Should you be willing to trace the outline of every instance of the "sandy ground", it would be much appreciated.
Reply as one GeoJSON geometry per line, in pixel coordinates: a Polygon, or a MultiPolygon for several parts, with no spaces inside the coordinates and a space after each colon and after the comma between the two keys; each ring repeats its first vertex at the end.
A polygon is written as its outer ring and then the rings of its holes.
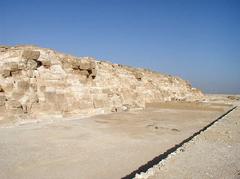
{"type": "Polygon", "coordinates": [[[110,114],[72,120],[47,120],[36,123],[26,123],[3,125],[0,126],[0,179],[29,178],[81,178],[85,179],[98,178],[120,178],[126,176],[139,167],[176,144],[180,142],[215,119],[231,107],[227,105],[192,104],[192,105],[182,103],[180,106],[175,104],[168,104],[164,107],[158,106],[150,106],[144,111],[110,114]]]}
{"type": "Polygon", "coordinates": [[[236,178],[240,178],[240,108],[240,104],[238,101],[238,108],[237,108],[205,131],[186,144],[160,163],[147,171],[147,172],[137,176],[138,179],[143,178],[153,179],[164,178],[217,178],[236,178]]]}

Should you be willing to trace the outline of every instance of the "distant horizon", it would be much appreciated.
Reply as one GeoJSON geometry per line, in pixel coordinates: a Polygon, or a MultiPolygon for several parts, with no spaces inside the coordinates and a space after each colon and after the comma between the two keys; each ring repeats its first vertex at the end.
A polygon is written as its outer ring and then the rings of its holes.
{"type": "Polygon", "coordinates": [[[11,46],[20,45],[33,45],[44,48],[49,48],[57,51],[75,56],[90,56],[120,64],[149,69],[161,73],[179,77],[190,82],[192,86],[201,89],[204,93],[223,94],[240,94],[240,38],[239,34],[240,30],[240,1],[236,0],[174,0],[168,1],[162,0],[158,1],[154,0],[150,1],[124,0],[120,1],[114,0],[107,0],[100,2],[96,0],[87,1],[83,0],[76,1],[74,0],[65,1],[27,0],[23,3],[16,0],[3,1],[0,8],[0,14],[3,19],[0,25],[0,45],[7,45],[11,46]]]}

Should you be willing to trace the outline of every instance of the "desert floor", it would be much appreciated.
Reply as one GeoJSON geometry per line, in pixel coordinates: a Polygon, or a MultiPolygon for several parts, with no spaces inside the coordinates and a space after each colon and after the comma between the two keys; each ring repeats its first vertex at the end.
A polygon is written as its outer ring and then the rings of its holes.
{"type": "MultiPolygon", "coordinates": [[[[194,103],[177,103],[149,104],[146,110],[131,112],[115,113],[84,118],[47,120],[5,124],[0,124],[0,178],[19,178],[81,178],[85,179],[106,178],[121,178],[126,176],[155,157],[163,153],[172,147],[181,142],[213,121],[233,107],[234,106],[224,103],[225,97],[212,97],[214,103],[210,102],[204,104],[194,103]]],[[[162,169],[156,167],[149,177],[158,178],[178,177],[179,178],[195,178],[194,172],[197,178],[198,174],[207,178],[218,176],[225,171],[233,174],[225,176],[234,176],[239,169],[236,165],[240,166],[240,147],[239,108],[228,114],[222,121],[215,124],[200,135],[196,142],[187,145],[183,152],[176,154],[176,161],[173,156],[166,164],[163,169],[164,173],[161,173],[162,169]],[[192,170],[192,175],[188,175],[188,170],[192,170]],[[173,177],[171,173],[177,174],[173,177]],[[208,133],[205,137],[205,132],[208,133]]]]}
{"type": "Polygon", "coordinates": [[[237,108],[217,122],[199,135],[195,137],[189,142],[184,145],[175,152],[168,156],[167,158],[148,170],[147,172],[137,176],[136,178],[156,179],[161,178],[217,178],[224,178],[228,179],[232,178],[239,179],[240,177],[240,110],[238,106],[237,108]]]}

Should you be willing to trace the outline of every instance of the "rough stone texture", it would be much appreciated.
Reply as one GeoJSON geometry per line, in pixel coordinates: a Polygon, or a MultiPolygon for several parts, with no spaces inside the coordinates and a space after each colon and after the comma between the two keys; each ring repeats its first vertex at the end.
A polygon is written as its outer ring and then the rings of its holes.
{"type": "Polygon", "coordinates": [[[24,50],[22,54],[22,57],[28,60],[37,60],[39,58],[40,54],[40,52],[38,51],[28,50],[24,50]]]}
{"type": "Polygon", "coordinates": [[[103,61],[99,61],[90,57],[75,57],[56,52],[52,50],[31,46],[18,46],[14,47],[1,47],[0,52],[0,93],[5,96],[6,100],[4,104],[9,115],[14,108],[15,114],[25,112],[27,115],[36,116],[48,114],[58,115],[79,114],[87,115],[88,114],[96,114],[110,112],[124,111],[134,109],[144,108],[146,103],[158,102],[175,100],[186,101],[194,101],[201,100],[205,97],[200,90],[191,87],[189,83],[177,77],[162,74],[145,69],[135,68],[103,61]]]}

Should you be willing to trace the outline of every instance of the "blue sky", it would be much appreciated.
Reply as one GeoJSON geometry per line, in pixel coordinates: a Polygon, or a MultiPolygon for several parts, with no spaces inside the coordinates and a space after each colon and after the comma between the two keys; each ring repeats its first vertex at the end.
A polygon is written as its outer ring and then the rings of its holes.
{"type": "Polygon", "coordinates": [[[191,82],[194,86],[199,88],[208,93],[240,93],[240,0],[104,0],[85,0],[87,1],[75,0],[26,0],[24,1],[14,0],[1,1],[0,8],[0,44],[8,45],[25,44],[32,44],[44,47],[52,48],[62,52],[69,53],[78,56],[92,56],[117,63],[129,65],[137,67],[143,67],[164,73],[179,76],[191,82]]]}

